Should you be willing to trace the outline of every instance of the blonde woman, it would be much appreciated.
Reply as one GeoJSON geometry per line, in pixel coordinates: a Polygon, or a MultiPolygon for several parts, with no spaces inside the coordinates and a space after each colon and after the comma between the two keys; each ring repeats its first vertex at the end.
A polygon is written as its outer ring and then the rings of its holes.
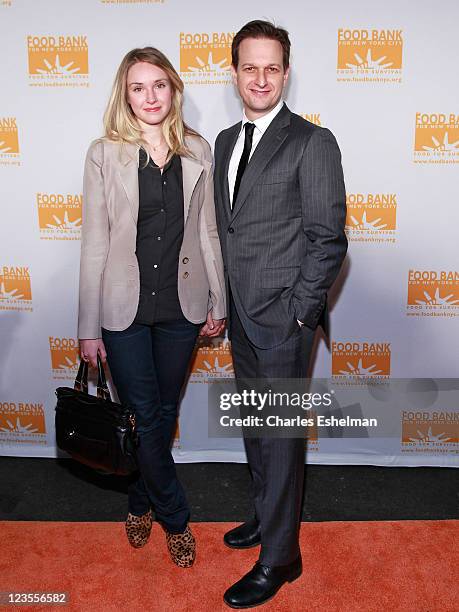
{"type": "Polygon", "coordinates": [[[198,334],[213,337],[223,333],[225,322],[224,280],[222,260],[215,219],[211,153],[208,143],[184,123],[182,115],[183,84],[169,60],[158,49],[148,47],[130,51],[123,59],[117,73],[104,119],[105,135],[91,144],[86,159],[84,178],[84,203],[80,276],[79,335],[81,356],[95,367],[98,356],[107,361],[121,402],[134,408],[139,442],[137,453],[139,471],[129,487],[126,531],[130,544],[137,548],[147,544],[152,524],[152,508],[165,531],[168,548],[173,561],[180,567],[191,567],[195,558],[196,544],[188,524],[190,513],[184,490],[178,480],[170,448],[176,425],[178,400],[198,334]]]}

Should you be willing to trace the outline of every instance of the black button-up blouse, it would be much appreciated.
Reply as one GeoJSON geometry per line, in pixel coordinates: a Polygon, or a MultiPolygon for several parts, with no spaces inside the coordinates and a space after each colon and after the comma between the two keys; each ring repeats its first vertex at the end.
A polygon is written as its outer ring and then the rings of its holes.
{"type": "Polygon", "coordinates": [[[174,155],[161,172],[159,167],[151,159],[145,168],[146,152],[140,148],[138,177],[139,181],[139,213],[138,217],[136,251],[140,273],[140,295],[138,311],[135,319],[135,323],[150,324],[184,318],[178,298],[178,264],[184,229],[184,208],[181,158],[174,155]]]}

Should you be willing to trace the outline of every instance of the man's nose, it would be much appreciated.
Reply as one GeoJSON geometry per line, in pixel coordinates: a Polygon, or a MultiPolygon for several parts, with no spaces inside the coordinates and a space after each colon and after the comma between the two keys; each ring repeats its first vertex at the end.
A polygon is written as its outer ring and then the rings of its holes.
{"type": "Polygon", "coordinates": [[[258,86],[263,87],[267,84],[267,81],[266,76],[264,70],[260,69],[262,70],[258,70],[257,73],[256,82],[258,86]]]}

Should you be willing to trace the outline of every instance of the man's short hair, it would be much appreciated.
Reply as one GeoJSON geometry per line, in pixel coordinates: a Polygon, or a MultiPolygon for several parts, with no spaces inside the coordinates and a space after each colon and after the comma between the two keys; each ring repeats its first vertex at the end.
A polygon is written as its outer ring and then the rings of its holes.
{"type": "Polygon", "coordinates": [[[285,71],[289,67],[290,53],[290,47],[291,45],[288,32],[284,29],[276,26],[270,22],[261,20],[253,20],[244,25],[237,33],[234,37],[232,43],[232,65],[237,68],[239,60],[239,47],[242,41],[247,38],[264,38],[278,41],[281,44],[283,53],[283,66],[285,71]]]}

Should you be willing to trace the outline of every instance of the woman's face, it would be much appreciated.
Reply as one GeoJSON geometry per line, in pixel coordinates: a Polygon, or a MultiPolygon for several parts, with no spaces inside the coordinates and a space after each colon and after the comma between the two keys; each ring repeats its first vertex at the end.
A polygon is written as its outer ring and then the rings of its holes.
{"type": "Polygon", "coordinates": [[[173,94],[172,87],[167,73],[162,69],[147,62],[139,62],[130,67],[127,74],[127,100],[133,112],[137,118],[140,124],[153,125],[160,125],[168,115],[171,107],[173,94]]]}

